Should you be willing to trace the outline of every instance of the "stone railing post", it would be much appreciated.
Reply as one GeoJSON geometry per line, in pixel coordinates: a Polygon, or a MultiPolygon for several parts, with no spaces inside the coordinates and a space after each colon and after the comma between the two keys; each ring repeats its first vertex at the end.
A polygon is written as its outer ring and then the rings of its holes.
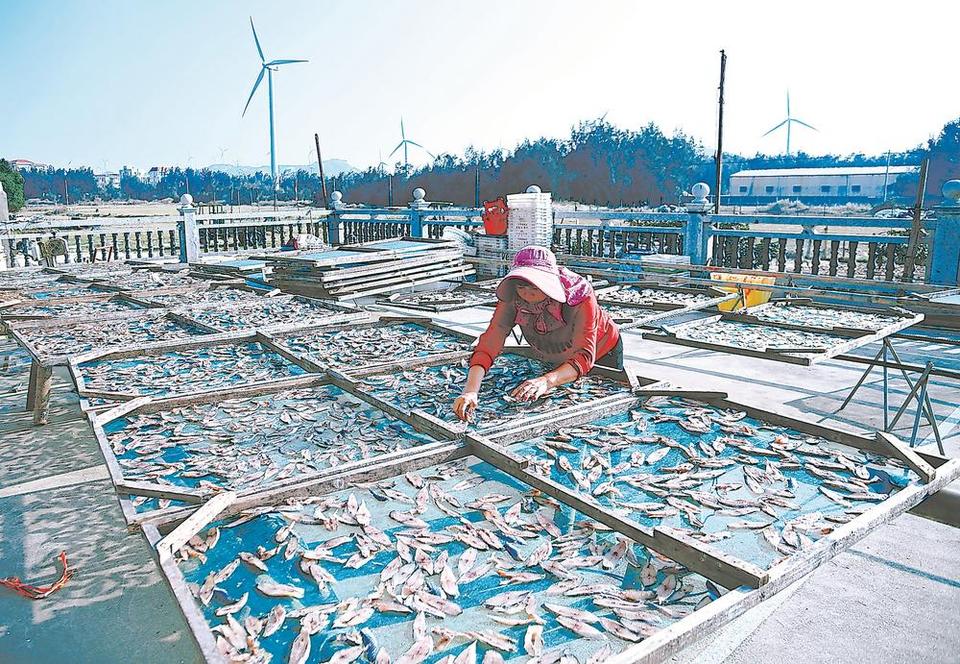
{"type": "Polygon", "coordinates": [[[343,200],[343,194],[339,191],[333,191],[330,196],[330,203],[329,205],[331,212],[326,218],[327,230],[327,240],[329,245],[337,245],[342,244],[342,231],[340,215],[339,211],[345,207],[343,200]]]}
{"type": "Polygon", "coordinates": [[[200,247],[199,236],[196,218],[196,208],[193,204],[193,197],[189,194],[182,194],[180,201],[181,205],[179,211],[181,218],[177,223],[180,245],[179,259],[181,263],[189,263],[196,262],[200,255],[200,247]]]}
{"type": "Polygon", "coordinates": [[[684,252],[690,257],[691,264],[698,265],[705,265],[708,261],[710,254],[710,244],[713,239],[709,231],[712,224],[712,218],[708,211],[713,207],[707,199],[710,189],[708,185],[702,182],[696,184],[691,188],[695,199],[686,205],[687,217],[684,235],[684,252]]]}
{"type": "Polygon", "coordinates": [[[0,229],[0,271],[8,269],[8,258],[6,253],[7,249],[7,229],[6,224],[9,220],[8,199],[1,182],[0,185],[0,224],[4,224],[0,229]]]}
{"type": "Polygon", "coordinates": [[[425,199],[425,190],[418,187],[413,190],[412,194],[413,198],[409,204],[410,212],[410,235],[416,238],[420,238],[424,237],[424,231],[422,221],[422,211],[428,208],[429,204],[425,199]]]}
{"type": "Polygon", "coordinates": [[[955,286],[960,285],[960,180],[949,180],[942,185],[942,193],[945,200],[943,205],[934,208],[936,215],[935,227],[930,247],[930,253],[926,278],[927,283],[955,286]]]}

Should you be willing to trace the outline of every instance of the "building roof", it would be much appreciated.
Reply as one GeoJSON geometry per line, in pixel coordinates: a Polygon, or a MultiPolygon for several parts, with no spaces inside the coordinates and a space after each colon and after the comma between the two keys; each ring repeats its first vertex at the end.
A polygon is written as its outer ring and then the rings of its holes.
{"type": "MultiPolygon", "coordinates": [[[[859,166],[853,167],[796,168],[742,170],[732,174],[731,177],[794,177],[817,176],[842,176],[865,175],[882,175],[887,172],[887,166],[859,166]]],[[[898,175],[918,171],[919,166],[889,166],[890,175],[898,175]]]]}
{"type": "Polygon", "coordinates": [[[40,163],[25,159],[13,159],[9,162],[13,167],[22,168],[34,168],[43,169],[50,167],[46,164],[40,163]]]}

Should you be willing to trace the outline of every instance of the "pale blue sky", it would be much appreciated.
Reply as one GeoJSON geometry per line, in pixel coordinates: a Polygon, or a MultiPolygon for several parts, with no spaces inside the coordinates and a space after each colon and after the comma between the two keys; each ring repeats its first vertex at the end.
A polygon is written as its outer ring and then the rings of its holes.
{"type": "Polygon", "coordinates": [[[375,164],[399,142],[399,118],[403,114],[409,136],[434,152],[461,152],[467,146],[510,148],[525,137],[566,136],[574,123],[606,113],[614,124],[635,129],[652,120],[668,132],[681,128],[711,148],[714,144],[719,48],[728,50],[725,149],[738,152],[783,152],[785,136],[760,137],[785,116],[785,90],[790,89],[794,115],[821,130],[794,129],[793,148],[813,152],[876,152],[909,148],[937,133],[945,122],[960,116],[960,93],[953,74],[960,3],[952,2],[658,2],[487,0],[474,2],[334,0],[271,2],[0,0],[0,44],[3,50],[0,156],[113,168],[126,164],[207,164],[221,160],[255,165],[269,162],[265,84],[243,119],[241,111],[260,67],[247,20],[252,14],[267,58],[308,58],[311,63],[284,67],[275,77],[278,155],[281,164],[308,162],[314,130],[320,132],[325,158],[343,158],[360,167],[375,164]]]}

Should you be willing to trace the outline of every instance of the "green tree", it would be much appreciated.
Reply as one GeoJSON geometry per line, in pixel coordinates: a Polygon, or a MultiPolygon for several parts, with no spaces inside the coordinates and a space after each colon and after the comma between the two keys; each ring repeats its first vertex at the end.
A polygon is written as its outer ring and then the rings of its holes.
{"type": "Polygon", "coordinates": [[[0,159],[0,181],[7,195],[9,210],[12,212],[18,212],[24,205],[24,181],[22,175],[12,167],[10,163],[5,159],[0,159]]]}

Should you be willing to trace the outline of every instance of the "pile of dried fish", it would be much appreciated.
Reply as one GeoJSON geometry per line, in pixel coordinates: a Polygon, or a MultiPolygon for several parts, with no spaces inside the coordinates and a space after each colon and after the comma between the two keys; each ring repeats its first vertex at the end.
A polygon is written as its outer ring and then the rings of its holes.
{"type": "Polygon", "coordinates": [[[282,343],[291,350],[309,355],[314,361],[331,367],[348,370],[391,361],[420,357],[440,353],[467,350],[470,345],[456,336],[412,323],[402,323],[312,331],[283,338],[282,343]]]}
{"type": "Polygon", "coordinates": [[[254,293],[242,289],[232,288],[212,288],[208,290],[193,291],[181,293],[155,294],[141,294],[140,298],[171,308],[209,308],[224,305],[231,305],[239,303],[257,303],[261,297],[254,293]]]}
{"type": "Polygon", "coordinates": [[[126,291],[141,291],[176,287],[193,286],[199,288],[208,286],[208,281],[190,276],[187,270],[176,271],[138,270],[125,274],[111,275],[103,280],[106,284],[120,288],[126,291]]]}
{"type": "Polygon", "coordinates": [[[539,662],[598,663],[719,597],[720,591],[708,581],[546,498],[515,483],[487,464],[462,461],[335,494],[291,500],[288,504],[251,509],[205,530],[175,554],[202,611],[212,628],[219,651],[230,661],[353,662],[416,664],[426,661],[462,664],[496,664],[523,655],[539,662]]]}
{"type": "MultiPolygon", "coordinates": [[[[721,320],[709,323],[682,327],[674,331],[677,338],[745,349],[764,351],[803,349],[827,349],[847,341],[845,337],[821,333],[721,320]]],[[[795,350],[792,354],[800,354],[803,350],[795,350]]]]}
{"type": "MultiPolygon", "coordinates": [[[[168,411],[138,414],[121,420],[107,428],[107,439],[121,466],[125,479],[192,487],[202,490],[244,489],[314,473],[348,463],[398,451],[434,441],[332,385],[214,403],[193,405],[168,411]]],[[[147,502],[145,498],[137,498],[135,507],[147,502]]]]}
{"type": "Polygon", "coordinates": [[[600,307],[609,314],[613,319],[620,320],[626,319],[632,322],[640,322],[657,317],[662,317],[664,312],[660,310],[645,309],[641,307],[624,306],[604,303],[600,307]]]}
{"type": "Polygon", "coordinates": [[[114,275],[128,274],[133,272],[133,267],[122,260],[118,262],[74,263],[57,265],[55,269],[60,272],[68,273],[74,276],[90,279],[99,279],[114,275]]]}
{"type": "Polygon", "coordinates": [[[442,311],[468,307],[495,304],[497,300],[494,294],[488,291],[461,288],[450,291],[436,291],[395,296],[387,300],[381,300],[382,303],[396,306],[435,311],[442,311]]]}
{"type": "Polygon", "coordinates": [[[294,323],[305,325],[316,324],[335,316],[342,315],[342,311],[334,309],[317,300],[295,296],[282,296],[278,297],[260,297],[255,300],[244,302],[233,308],[211,308],[184,312],[190,317],[207,325],[226,331],[244,328],[262,328],[286,325],[294,323]]]}
{"type": "Polygon", "coordinates": [[[697,402],[663,398],[646,399],[643,408],[529,441],[523,449],[533,471],[548,476],[592,500],[644,523],[692,530],[696,536],[757,565],[765,565],[801,549],[913,480],[914,476],[887,458],[868,458],[864,454],[794,430],[766,425],[739,412],[725,411],[697,402]]]}
{"type": "Polygon", "coordinates": [[[494,279],[489,279],[472,282],[473,286],[481,288],[488,290],[494,290],[498,287],[502,280],[503,279],[497,278],[492,278],[494,279]]]}
{"type": "Polygon", "coordinates": [[[903,321],[902,317],[877,314],[870,312],[837,308],[814,307],[784,303],[762,308],[755,311],[748,310],[746,313],[755,317],[764,322],[772,322],[830,329],[836,327],[876,331],[903,321]]]}
{"type": "Polygon", "coordinates": [[[62,276],[59,274],[48,272],[41,268],[23,268],[18,270],[0,271],[0,288],[5,289],[25,289],[37,287],[57,281],[62,276]]]}
{"type": "Polygon", "coordinates": [[[73,297],[91,295],[102,295],[103,291],[96,289],[93,284],[73,281],[55,281],[43,284],[33,288],[24,288],[20,290],[20,297],[24,299],[39,300],[45,300],[51,298],[58,298],[73,297]]]}
{"type": "Polygon", "coordinates": [[[17,304],[3,309],[1,313],[22,316],[51,317],[94,318],[101,314],[136,310],[144,308],[127,300],[115,297],[110,297],[105,299],[93,300],[65,301],[49,300],[17,304]]]}
{"type": "Polygon", "coordinates": [[[658,303],[687,306],[706,303],[713,300],[716,296],[704,293],[691,293],[671,290],[642,287],[634,287],[626,286],[612,292],[600,294],[600,300],[646,305],[658,303]]]}
{"type": "Polygon", "coordinates": [[[246,384],[303,374],[303,370],[279,355],[257,343],[222,345],[124,359],[96,360],[80,364],[80,370],[87,390],[140,395],[166,395],[218,388],[241,383],[246,384]]]}
{"type": "Polygon", "coordinates": [[[55,328],[51,327],[37,327],[26,325],[17,327],[17,331],[40,357],[49,357],[80,354],[95,349],[113,349],[133,346],[144,343],[172,340],[204,333],[199,329],[166,317],[154,315],[150,317],[106,322],[93,321],[81,323],[59,325],[55,328]]]}
{"type": "MultiPolygon", "coordinates": [[[[545,412],[629,391],[626,386],[615,381],[591,376],[557,388],[533,402],[521,402],[508,395],[525,379],[537,377],[549,371],[551,367],[519,355],[506,353],[498,357],[483,381],[479,405],[474,414],[473,422],[482,428],[500,424],[519,416],[545,412]]],[[[405,371],[398,374],[366,377],[363,381],[375,395],[406,410],[419,409],[452,422],[456,421],[451,409],[452,403],[462,391],[466,381],[468,361],[405,371]]]]}

